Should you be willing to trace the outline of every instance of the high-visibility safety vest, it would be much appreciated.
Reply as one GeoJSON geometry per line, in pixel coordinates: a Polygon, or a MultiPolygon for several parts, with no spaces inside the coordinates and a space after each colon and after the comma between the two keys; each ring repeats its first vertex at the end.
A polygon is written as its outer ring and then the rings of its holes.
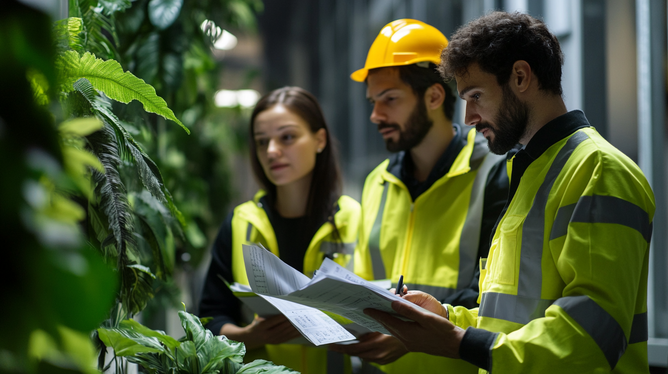
{"type": "MultiPolygon", "coordinates": [[[[311,241],[304,257],[303,270],[305,275],[312,277],[314,271],[317,270],[326,256],[341,265],[352,269],[353,252],[356,244],[360,209],[359,203],[346,195],[339,197],[338,204],[339,209],[333,217],[340,236],[339,242],[333,236],[333,226],[328,221],[318,229],[311,241]]],[[[259,191],[253,199],[236,207],[232,221],[232,269],[234,280],[242,284],[249,284],[246,273],[243,257],[242,244],[260,244],[280,258],[280,254],[275,233],[260,200],[265,192],[259,191]]],[[[320,348],[296,344],[282,344],[278,345],[269,345],[247,352],[245,359],[249,361],[260,358],[294,369],[303,374],[318,374],[351,373],[351,365],[349,357],[320,348]]]]}
{"type": "MultiPolygon", "coordinates": [[[[367,176],[362,195],[362,221],[360,225],[359,243],[355,255],[355,273],[366,279],[391,279],[395,286],[401,274],[409,290],[422,290],[441,300],[471,285],[477,262],[486,182],[490,171],[504,157],[490,154],[484,137],[476,137],[475,128],[463,133],[466,138],[466,142],[447,173],[413,201],[405,184],[387,170],[389,159],[382,163],[367,176]]],[[[455,373],[477,372],[477,368],[467,362],[419,353],[408,353],[391,364],[379,366],[384,373],[432,373],[445,371],[455,373]]]]}
{"type": "MultiPolygon", "coordinates": [[[[647,286],[649,249],[655,205],[652,190],[638,166],[610,144],[591,127],[585,127],[558,141],[528,165],[494,235],[488,259],[481,262],[480,307],[472,310],[448,306],[451,321],[462,328],[470,326],[489,331],[491,345],[488,352],[475,352],[475,356],[488,358],[491,373],[649,373],[647,353],[647,286]]],[[[570,112],[568,118],[587,123],[582,112],[570,112]]]]}

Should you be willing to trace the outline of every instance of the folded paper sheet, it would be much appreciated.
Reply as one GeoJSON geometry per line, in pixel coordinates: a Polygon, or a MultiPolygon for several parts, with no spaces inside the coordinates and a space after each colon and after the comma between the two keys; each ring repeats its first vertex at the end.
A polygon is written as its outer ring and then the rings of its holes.
{"type": "Polygon", "coordinates": [[[392,301],[399,301],[420,308],[378,285],[361,278],[329,259],[325,260],[311,279],[283,262],[269,251],[259,246],[244,245],[243,250],[247,275],[252,291],[261,296],[288,317],[304,336],[316,345],[352,340],[353,336],[327,315],[317,315],[309,309],[282,306],[278,300],[283,300],[324,311],[330,312],[352,321],[362,330],[377,331],[386,334],[390,334],[381,324],[363,313],[363,309],[370,308],[396,314],[391,307],[392,301]],[[288,310],[287,315],[283,309],[288,310]]]}

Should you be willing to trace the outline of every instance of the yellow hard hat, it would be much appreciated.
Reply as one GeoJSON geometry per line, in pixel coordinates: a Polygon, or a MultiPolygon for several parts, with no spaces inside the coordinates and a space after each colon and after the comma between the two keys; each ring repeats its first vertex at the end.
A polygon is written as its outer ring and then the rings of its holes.
{"type": "Polygon", "coordinates": [[[369,50],[364,68],[357,70],[351,74],[351,79],[361,82],[365,81],[369,70],[384,67],[408,65],[426,61],[439,64],[442,50],[447,46],[448,40],[439,30],[423,22],[411,19],[399,19],[388,24],[382,29],[369,50]]]}

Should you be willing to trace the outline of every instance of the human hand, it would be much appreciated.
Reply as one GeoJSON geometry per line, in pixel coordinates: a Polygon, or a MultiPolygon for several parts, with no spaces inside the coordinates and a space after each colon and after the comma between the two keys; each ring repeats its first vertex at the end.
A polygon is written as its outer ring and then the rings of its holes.
{"type": "Polygon", "coordinates": [[[230,323],[224,325],[221,329],[221,334],[226,336],[230,339],[243,342],[248,350],[260,347],[266,344],[280,344],[301,336],[299,332],[289,321],[284,315],[278,315],[267,318],[255,317],[252,323],[244,327],[240,327],[230,323]]]}
{"type": "MultiPolygon", "coordinates": [[[[392,302],[392,308],[398,314],[409,319],[411,321],[403,321],[387,313],[373,309],[365,309],[364,313],[372,317],[385,326],[387,330],[395,337],[402,342],[409,351],[422,352],[429,354],[453,358],[459,358],[459,347],[465,331],[448,321],[443,314],[434,312],[435,308],[434,299],[421,295],[411,297],[425,306],[426,311],[420,310],[411,305],[397,301],[392,302]]],[[[442,313],[444,308],[439,302],[435,301],[440,307],[442,313]]],[[[404,296],[408,301],[408,295],[404,296]]]]}
{"type": "Polygon", "coordinates": [[[405,346],[395,337],[377,332],[372,332],[364,335],[359,338],[359,343],[347,345],[333,344],[328,346],[331,351],[356,356],[364,360],[383,365],[391,363],[397,360],[408,352],[405,346]]]}
{"type": "Polygon", "coordinates": [[[421,291],[408,291],[408,293],[403,296],[404,299],[445,318],[448,319],[448,313],[446,308],[435,298],[431,295],[421,291]]]}

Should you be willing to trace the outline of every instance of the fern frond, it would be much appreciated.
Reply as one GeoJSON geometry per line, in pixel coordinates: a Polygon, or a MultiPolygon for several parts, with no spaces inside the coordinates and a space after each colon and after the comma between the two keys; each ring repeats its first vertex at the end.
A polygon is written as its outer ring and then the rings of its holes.
{"type": "Polygon", "coordinates": [[[85,35],[83,35],[84,28],[83,21],[80,17],[71,17],[54,22],[53,30],[56,48],[56,52],[63,52],[69,50],[73,50],[81,54],[85,52],[85,35]]]}
{"type": "Polygon", "coordinates": [[[94,88],[86,79],[82,79],[74,83],[73,87],[88,101],[96,112],[105,119],[105,121],[115,129],[119,143],[121,149],[129,153],[137,166],[140,179],[146,189],[168,207],[173,216],[179,221],[181,227],[177,227],[177,232],[183,237],[182,229],[186,226],[185,220],[182,214],[175,205],[172,197],[169,191],[164,184],[163,179],[158,167],[154,162],[142,149],[139,143],[136,142],[132,136],[123,126],[120,121],[112,111],[109,104],[99,99],[94,88]]]}
{"type": "Polygon", "coordinates": [[[87,52],[81,58],[75,51],[69,51],[59,55],[55,65],[60,74],[61,90],[66,93],[74,90],[74,83],[83,77],[92,84],[94,88],[102,92],[111,99],[128,104],[131,100],[137,100],[143,104],[144,110],[157,114],[178,124],[189,134],[191,132],[175,116],[164,100],[157,95],[154,88],[129,72],[124,72],[120,64],[113,60],[104,61],[87,52]]]}
{"type": "Polygon", "coordinates": [[[107,219],[110,232],[113,236],[118,253],[119,269],[123,259],[128,256],[127,251],[134,248],[133,226],[131,210],[127,200],[125,188],[119,174],[118,168],[121,162],[116,145],[115,134],[112,128],[105,124],[104,128],[99,132],[92,134],[89,138],[93,151],[104,167],[104,174],[93,170],[93,179],[96,184],[96,192],[100,199],[100,206],[107,219]]]}
{"type": "Polygon", "coordinates": [[[74,2],[76,6],[76,11],[70,11],[70,15],[82,17],[86,37],[85,44],[85,49],[90,52],[105,59],[110,59],[119,60],[119,55],[115,46],[120,45],[115,27],[115,22],[112,14],[105,14],[104,8],[99,6],[97,1],[92,2],[87,0],[70,1],[70,6],[74,2]]]}

